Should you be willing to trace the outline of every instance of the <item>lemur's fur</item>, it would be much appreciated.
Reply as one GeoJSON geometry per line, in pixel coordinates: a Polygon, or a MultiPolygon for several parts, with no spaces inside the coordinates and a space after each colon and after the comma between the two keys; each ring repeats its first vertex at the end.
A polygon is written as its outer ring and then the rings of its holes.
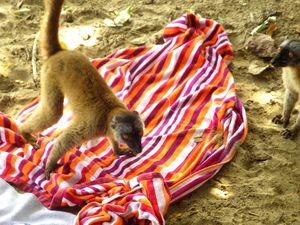
{"type": "Polygon", "coordinates": [[[68,99],[73,115],[71,123],[58,138],[54,145],[46,162],[45,171],[46,178],[49,179],[50,173],[55,169],[57,162],[67,151],[76,146],[80,145],[84,141],[99,136],[105,136],[109,138],[113,147],[113,150],[116,155],[126,154],[130,153],[135,155],[142,151],[141,139],[143,132],[143,123],[138,113],[134,111],[129,111],[123,103],[116,97],[103,78],[99,75],[94,67],[86,57],[77,51],[63,50],[58,39],[59,17],[64,0],[44,0],[45,10],[45,16],[41,28],[41,38],[40,45],[41,51],[44,61],[41,73],[41,97],[39,105],[32,115],[19,129],[20,134],[24,136],[26,140],[38,148],[35,138],[30,134],[42,131],[58,121],[62,115],[64,96],[68,99]],[[119,148],[119,144],[126,144],[128,148],[119,148]]]}
{"type": "Polygon", "coordinates": [[[282,115],[278,115],[273,118],[273,122],[277,124],[282,124],[285,129],[282,133],[285,138],[294,138],[300,130],[300,113],[297,119],[290,129],[287,129],[289,122],[291,114],[299,97],[300,91],[300,41],[296,40],[286,40],[280,45],[279,52],[270,62],[276,67],[282,67],[282,77],[285,89],[285,94],[282,115]]]}

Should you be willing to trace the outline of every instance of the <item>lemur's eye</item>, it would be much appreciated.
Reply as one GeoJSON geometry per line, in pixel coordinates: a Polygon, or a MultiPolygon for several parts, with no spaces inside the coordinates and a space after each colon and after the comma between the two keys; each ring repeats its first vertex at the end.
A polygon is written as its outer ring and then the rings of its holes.
{"type": "Polygon", "coordinates": [[[129,139],[129,135],[127,134],[122,134],[122,138],[125,140],[128,140],[129,139]]]}
{"type": "Polygon", "coordinates": [[[143,136],[143,132],[142,131],[137,134],[141,137],[143,136]]]}
{"type": "Polygon", "coordinates": [[[293,58],[294,56],[293,52],[289,52],[288,54],[289,58],[293,58]]]}

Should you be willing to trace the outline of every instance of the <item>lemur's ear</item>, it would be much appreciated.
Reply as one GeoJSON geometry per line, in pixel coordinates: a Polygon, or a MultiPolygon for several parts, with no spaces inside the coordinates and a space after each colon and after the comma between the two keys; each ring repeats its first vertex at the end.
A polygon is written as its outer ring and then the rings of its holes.
{"type": "Polygon", "coordinates": [[[139,113],[138,112],[134,110],[133,113],[136,113],[134,114],[139,115],[139,113]]]}
{"type": "Polygon", "coordinates": [[[114,129],[116,128],[116,123],[112,120],[111,124],[111,128],[114,129]]]}
{"type": "Polygon", "coordinates": [[[111,124],[111,128],[115,129],[116,128],[118,123],[119,123],[121,118],[118,116],[113,116],[112,119],[111,124]]]}

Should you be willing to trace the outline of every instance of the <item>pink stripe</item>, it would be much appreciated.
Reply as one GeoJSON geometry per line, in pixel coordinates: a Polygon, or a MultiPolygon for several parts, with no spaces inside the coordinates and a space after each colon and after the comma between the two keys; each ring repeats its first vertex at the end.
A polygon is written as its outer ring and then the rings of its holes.
{"type": "MultiPolygon", "coordinates": [[[[190,180],[188,184],[182,187],[178,190],[175,192],[171,193],[171,199],[175,199],[182,195],[182,197],[188,193],[189,193],[189,189],[190,190],[196,186],[200,186],[199,184],[203,185],[203,182],[205,182],[210,179],[215,175],[215,172],[211,172],[209,173],[204,175],[199,178],[192,180],[190,180]]],[[[172,200],[171,203],[173,203],[172,200]]]]}

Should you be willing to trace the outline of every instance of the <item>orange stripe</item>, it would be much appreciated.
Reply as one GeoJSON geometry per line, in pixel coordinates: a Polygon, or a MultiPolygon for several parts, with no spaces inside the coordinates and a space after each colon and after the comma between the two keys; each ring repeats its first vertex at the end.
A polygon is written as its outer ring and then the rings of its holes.
{"type": "Polygon", "coordinates": [[[1,151],[3,152],[7,152],[7,150],[11,147],[10,143],[6,144],[5,146],[1,147],[1,151]]]}
{"type": "MultiPolygon", "coordinates": [[[[15,171],[16,173],[16,170],[14,166],[9,166],[9,170],[7,174],[10,176],[12,176],[15,171]]],[[[14,155],[11,159],[10,164],[12,165],[16,165],[16,163],[17,157],[15,156],[14,155]]],[[[17,169],[19,169],[18,167],[17,169]]]]}
{"type": "Polygon", "coordinates": [[[15,142],[15,132],[14,132],[10,130],[6,129],[8,137],[8,139],[9,143],[14,144],[15,142]]]}
{"type": "MultiPolygon", "coordinates": [[[[173,71],[172,73],[179,73],[179,71],[183,71],[182,70],[186,65],[188,60],[189,60],[191,53],[194,49],[195,45],[197,44],[196,42],[192,42],[188,48],[186,48],[186,50],[183,55],[182,57],[182,61],[180,63],[178,69],[177,67],[177,71],[173,71]]],[[[166,93],[169,89],[168,88],[164,88],[162,91],[155,96],[153,96],[148,104],[151,105],[153,105],[155,101],[162,99],[166,94],[166,93]]],[[[173,76],[172,78],[167,80],[164,84],[165,87],[172,87],[172,86],[176,81],[177,76],[173,76]]],[[[163,73],[165,73],[167,69],[171,65],[164,64],[166,65],[163,69],[163,73]]],[[[180,87],[181,86],[181,90],[183,87],[183,85],[181,85],[174,90],[176,91],[178,95],[180,91],[179,89],[180,87]]],[[[173,66],[175,67],[179,64],[177,63],[173,66]]]]}
{"type": "MultiPolygon", "coordinates": [[[[118,56],[116,57],[121,59],[123,59],[121,58],[127,57],[139,49],[141,47],[136,47],[138,48],[131,48],[125,49],[127,50],[118,56]]],[[[142,55],[146,54],[150,49],[151,51],[151,47],[149,47],[151,46],[147,47],[140,52],[135,56],[131,56],[129,59],[133,61],[137,58],[141,56],[142,55]]]]}
{"type": "MultiPolygon", "coordinates": [[[[201,112],[199,116],[195,125],[200,124],[209,109],[208,105],[207,103],[201,112]],[[198,120],[201,119],[201,121],[198,120]]],[[[189,107],[189,109],[188,113],[184,115],[184,118],[191,118],[191,117],[195,110],[199,107],[198,104],[193,104],[193,105],[189,107]]],[[[187,134],[182,143],[180,146],[178,146],[178,149],[184,149],[180,147],[181,146],[186,146],[186,145],[190,140],[193,133],[190,134],[192,135],[189,135],[187,134]]],[[[164,163],[165,166],[169,166],[174,159],[173,160],[174,156],[164,163]]],[[[201,97],[203,98],[196,102],[203,102],[203,101],[206,96],[201,97]]],[[[175,158],[179,155],[179,151],[176,151],[175,158]]],[[[184,121],[183,123],[180,123],[179,126],[185,126],[185,125],[184,121]]],[[[182,128],[178,127],[174,130],[179,130],[182,128]]],[[[208,90],[207,93],[209,92],[208,90]]],[[[216,83],[218,83],[217,81],[216,83]]]]}
{"type": "MultiPolygon", "coordinates": [[[[164,196],[165,201],[165,205],[163,213],[164,216],[167,212],[170,202],[171,198],[170,200],[170,196],[169,194],[165,188],[161,188],[163,189],[161,190],[164,196]]],[[[158,200],[159,202],[159,199],[158,200]]]]}
{"type": "Polygon", "coordinates": [[[223,165],[231,161],[235,155],[238,149],[234,148],[231,153],[228,157],[228,159],[216,164],[214,164],[205,168],[202,169],[194,173],[179,181],[170,187],[170,191],[171,190],[177,187],[181,184],[188,180],[189,179],[193,176],[210,171],[215,170],[219,168],[223,165]]]}
{"type": "MultiPolygon", "coordinates": [[[[151,162],[159,161],[165,155],[166,151],[168,151],[170,146],[172,145],[174,140],[176,140],[176,139],[178,135],[174,136],[176,137],[170,137],[163,146],[164,150],[161,151],[161,150],[162,146],[159,151],[160,151],[159,158],[151,159],[147,160],[147,163],[143,163],[143,166],[139,168],[139,169],[135,171],[135,174],[139,174],[144,170],[146,170],[151,165],[148,165],[153,163],[151,162]]],[[[195,124],[200,124],[207,112],[210,109],[209,105],[211,104],[207,103],[201,111],[195,124]]],[[[189,109],[188,113],[184,115],[184,118],[191,118],[192,114],[194,113],[195,109],[199,107],[198,104],[194,104],[189,107],[189,109]]],[[[200,103],[203,102],[209,92],[211,92],[208,90],[214,87],[210,86],[206,92],[205,91],[206,95],[202,95],[198,101],[196,101],[200,103]]],[[[186,136],[183,140],[182,144],[180,146],[185,146],[186,144],[190,139],[191,135],[186,135],[186,136]]],[[[152,120],[149,125],[151,127],[155,127],[154,122],[156,125],[156,119],[152,120]]],[[[175,130],[180,130],[180,127],[185,125],[185,123],[179,123],[175,130]]],[[[220,79],[216,79],[215,83],[219,83],[222,78],[223,77],[217,77],[220,79]]],[[[133,177],[135,175],[130,173],[129,177],[133,177]]],[[[156,113],[160,116],[160,112],[156,113]]],[[[163,111],[161,110],[165,107],[161,107],[163,108],[159,111],[163,111]]],[[[178,147],[178,150],[182,148],[178,147]]],[[[155,171],[159,171],[157,168],[155,171]]],[[[171,157],[173,159],[168,159],[170,160],[174,159],[171,157]]]]}
{"type": "Polygon", "coordinates": [[[199,150],[198,151],[192,151],[192,153],[187,160],[186,158],[184,162],[184,163],[176,173],[172,172],[171,171],[172,175],[168,180],[171,182],[175,182],[190,174],[192,169],[198,164],[200,159],[203,157],[206,152],[204,148],[205,143],[204,142],[198,143],[195,147],[195,149],[197,149],[199,150]],[[200,152],[199,149],[200,149],[201,149],[200,152]]]}
{"type": "Polygon", "coordinates": [[[27,162],[26,163],[23,168],[23,171],[24,175],[28,176],[31,171],[32,170],[34,165],[32,165],[29,161],[27,162]]]}
{"type": "Polygon", "coordinates": [[[0,115],[0,126],[3,127],[4,127],[4,116],[0,115]]]}
{"type": "MultiPolygon", "coordinates": [[[[36,165],[39,165],[41,162],[41,158],[43,154],[44,150],[45,152],[46,143],[48,142],[42,141],[40,144],[40,149],[35,151],[36,150],[32,150],[34,151],[32,163],[36,165]],[[44,149],[43,150],[43,151],[40,150],[44,149]]],[[[26,152],[30,151],[29,150],[30,145],[28,144],[26,144],[25,147],[26,152]]]]}
{"type": "MultiPolygon", "coordinates": [[[[170,64],[171,59],[172,55],[170,54],[168,54],[165,63],[162,68],[160,72],[156,75],[152,83],[149,85],[147,87],[143,92],[141,96],[139,97],[138,101],[134,104],[133,108],[136,108],[141,102],[144,98],[146,94],[154,88],[164,76],[166,67],[170,64]]],[[[159,64],[158,63],[155,67],[144,76],[143,76],[141,81],[138,81],[142,83],[141,84],[140,86],[136,86],[135,89],[130,92],[128,96],[128,99],[132,99],[137,95],[140,90],[140,87],[144,87],[147,83],[148,80],[152,74],[156,71],[159,64]]]]}
{"type": "Polygon", "coordinates": [[[195,149],[200,148],[200,153],[197,151],[193,151],[193,155],[189,157],[189,159],[185,161],[184,166],[180,168],[180,169],[177,174],[177,171],[172,178],[172,182],[177,182],[177,181],[182,179],[190,174],[193,168],[195,168],[199,163],[207,151],[219,148],[220,146],[220,137],[217,135],[211,136],[213,135],[211,132],[203,135],[203,139],[199,146],[195,147],[195,149]]]}

